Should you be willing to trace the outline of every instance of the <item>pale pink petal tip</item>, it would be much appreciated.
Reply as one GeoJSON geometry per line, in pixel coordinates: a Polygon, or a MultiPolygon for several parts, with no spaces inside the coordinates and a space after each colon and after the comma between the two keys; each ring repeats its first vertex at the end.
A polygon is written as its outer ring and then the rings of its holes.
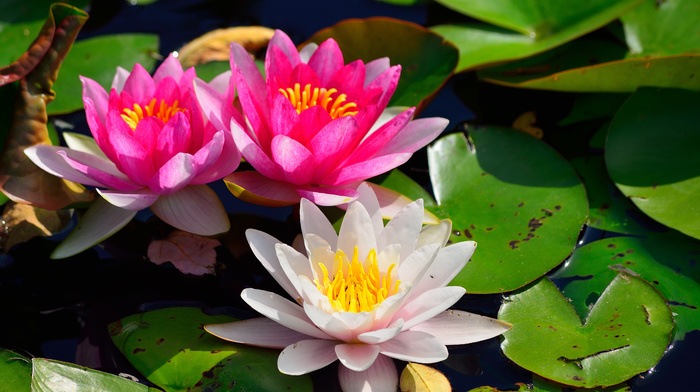
{"type": "Polygon", "coordinates": [[[282,373],[290,375],[302,375],[323,368],[338,359],[334,349],[337,341],[318,339],[300,341],[288,346],[283,350],[278,358],[278,368],[282,373]]]}
{"type": "Polygon", "coordinates": [[[241,321],[219,324],[213,324],[205,325],[204,329],[208,332],[224,340],[261,347],[282,349],[292,344],[302,340],[310,339],[309,336],[292,330],[265,317],[260,317],[241,321]]]}
{"type": "Polygon", "coordinates": [[[344,366],[339,366],[339,380],[341,388],[344,392],[396,392],[398,384],[398,373],[393,360],[380,354],[372,365],[368,369],[359,372],[351,370],[344,366]]]}
{"type": "Polygon", "coordinates": [[[175,193],[159,197],[157,201],[149,207],[157,216],[170,225],[181,230],[204,236],[218,234],[228,231],[230,227],[230,222],[224,207],[215,192],[206,185],[189,185],[175,193]]]}

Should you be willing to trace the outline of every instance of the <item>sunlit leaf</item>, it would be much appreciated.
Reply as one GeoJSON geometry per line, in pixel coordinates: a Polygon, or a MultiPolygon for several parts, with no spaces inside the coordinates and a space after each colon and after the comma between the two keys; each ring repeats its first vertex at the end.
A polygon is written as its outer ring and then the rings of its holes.
{"type": "Polygon", "coordinates": [[[501,347],[505,355],[520,366],[541,376],[563,384],[588,388],[618,384],[654,366],[659,360],[668,346],[673,325],[671,313],[664,298],[650,285],[640,278],[621,272],[600,295],[583,322],[570,304],[549,279],[544,278],[508,297],[499,311],[499,319],[513,324],[513,328],[505,333],[501,347]]]}
{"type": "Polygon", "coordinates": [[[131,380],[111,374],[105,373],[68,363],[40,358],[33,358],[32,363],[31,392],[79,391],[98,391],[121,392],[153,392],[157,390],[131,380]]]}
{"type": "Polygon", "coordinates": [[[401,373],[399,385],[401,392],[439,392],[452,390],[449,380],[439,371],[432,367],[425,365],[409,362],[401,373]]]}
{"type": "Polygon", "coordinates": [[[171,233],[166,239],[152,241],[149,245],[147,253],[149,259],[154,263],[159,265],[166,262],[170,262],[179,270],[184,273],[195,275],[213,274],[216,261],[216,252],[215,247],[222,245],[218,240],[204,237],[177,230],[171,233]]]}
{"type": "Polygon", "coordinates": [[[5,392],[30,392],[31,388],[31,381],[32,369],[31,360],[19,354],[12,351],[0,348],[0,379],[2,382],[0,385],[0,391],[5,392]]]}
{"type": "Polygon", "coordinates": [[[624,28],[626,41],[633,56],[652,56],[669,55],[685,53],[700,53],[700,34],[697,34],[697,28],[700,24],[700,3],[695,0],[646,0],[646,1],[621,17],[624,28]]]}

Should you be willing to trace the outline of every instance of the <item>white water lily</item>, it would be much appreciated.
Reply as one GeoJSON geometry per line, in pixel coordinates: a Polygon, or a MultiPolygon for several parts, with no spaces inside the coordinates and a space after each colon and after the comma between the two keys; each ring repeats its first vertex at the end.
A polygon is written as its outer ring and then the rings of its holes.
{"type": "Polygon", "coordinates": [[[511,324],[463,311],[447,309],[458,301],[466,291],[463,287],[446,286],[466,264],[476,248],[475,241],[461,242],[445,247],[451,228],[450,220],[423,227],[423,201],[419,200],[406,206],[384,227],[377,199],[370,187],[363,183],[358,189],[360,197],[348,207],[339,235],[316,205],[307,200],[302,200],[300,209],[301,225],[306,255],[264,233],[254,230],[246,232],[252,250],[264,266],[296,303],[274,293],[251,288],[243,290],[241,297],[264,317],[230,323],[204,326],[208,332],[230,341],[264,347],[283,349],[278,359],[278,368],[283,373],[293,375],[306,374],[340,360],[339,379],[343,391],[396,391],[398,376],[392,358],[419,363],[434,363],[448,358],[447,345],[472,343],[497,336],[509,329],[511,324]]]}

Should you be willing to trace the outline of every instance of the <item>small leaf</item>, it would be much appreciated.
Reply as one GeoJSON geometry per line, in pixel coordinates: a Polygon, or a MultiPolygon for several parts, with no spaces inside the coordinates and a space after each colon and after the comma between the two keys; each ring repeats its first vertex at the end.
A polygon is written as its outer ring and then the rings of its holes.
{"type": "Polygon", "coordinates": [[[432,367],[425,365],[409,362],[402,372],[400,378],[400,388],[401,392],[439,392],[452,390],[449,380],[440,372],[432,367]]]}
{"type": "Polygon", "coordinates": [[[159,265],[166,262],[170,262],[179,270],[183,273],[195,275],[213,274],[216,261],[216,254],[215,247],[222,245],[218,240],[212,239],[177,230],[171,233],[166,240],[155,240],[149,245],[147,254],[151,261],[159,265]]]}
{"type": "Polygon", "coordinates": [[[68,363],[48,359],[38,358],[33,358],[32,363],[31,392],[79,391],[98,391],[121,392],[142,392],[157,391],[144,385],[122,377],[111,374],[105,373],[68,363]]]}
{"type": "Polygon", "coordinates": [[[238,43],[246,49],[249,53],[254,53],[266,47],[274,33],[273,29],[260,26],[242,26],[236,27],[218,29],[207,33],[189,42],[180,49],[178,58],[184,67],[194,66],[215,61],[229,61],[230,44],[234,42],[238,43]]]}

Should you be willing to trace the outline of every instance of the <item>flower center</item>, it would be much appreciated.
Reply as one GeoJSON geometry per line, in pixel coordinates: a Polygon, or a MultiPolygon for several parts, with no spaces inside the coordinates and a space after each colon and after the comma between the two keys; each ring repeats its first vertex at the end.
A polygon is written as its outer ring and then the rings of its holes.
{"type": "Polygon", "coordinates": [[[302,90],[299,83],[295,83],[294,88],[278,89],[292,104],[298,113],[311,107],[317,105],[323,107],[330,115],[332,119],[350,115],[358,114],[358,110],[350,111],[357,108],[357,104],[353,102],[346,102],[347,98],[347,94],[340,94],[334,98],[332,95],[338,92],[335,88],[328,89],[315,87],[312,91],[310,84],[306,84],[302,90]]]}
{"type": "Polygon", "coordinates": [[[175,100],[172,105],[168,104],[161,98],[159,105],[156,105],[157,101],[154,97],[148,105],[142,108],[139,104],[134,103],[133,110],[125,107],[121,116],[128,125],[133,129],[134,131],[140,121],[146,117],[154,116],[160,119],[163,123],[167,123],[177,112],[186,112],[187,109],[178,107],[179,101],[175,100]]]}
{"type": "Polygon", "coordinates": [[[363,265],[358,259],[358,248],[355,247],[352,260],[350,262],[342,250],[337,250],[334,261],[334,265],[336,272],[335,276],[329,278],[327,267],[322,263],[318,263],[323,272],[323,283],[317,279],[313,280],[319,290],[327,296],[331,304],[337,311],[352,312],[356,313],[370,311],[385,299],[397,292],[400,281],[396,279],[393,290],[391,273],[395,266],[393,263],[384,274],[380,273],[377,262],[376,251],[372,248],[367,258],[368,267],[366,271],[363,265]]]}

